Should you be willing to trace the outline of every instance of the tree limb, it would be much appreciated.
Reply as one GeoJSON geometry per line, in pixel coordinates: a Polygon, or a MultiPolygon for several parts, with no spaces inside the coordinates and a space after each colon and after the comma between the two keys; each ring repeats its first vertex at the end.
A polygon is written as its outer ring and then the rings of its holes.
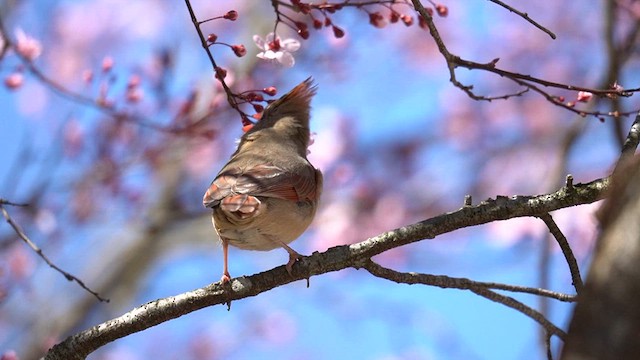
{"type": "Polygon", "coordinates": [[[92,352],[110,342],[161,323],[209,306],[225,304],[232,301],[254,296],[285,284],[310,277],[351,267],[360,268],[372,257],[390,249],[426,239],[432,239],[439,235],[463,228],[511,218],[539,216],[558,209],[594,202],[601,199],[608,186],[609,178],[601,178],[585,184],[576,184],[569,188],[564,187],[552,193],[533,196],[499,196],[495,199],[489,199],[474,206],[469,206],[410,225],[399,228],[355,244],[333,247],[322,253],[314,252],[311,256],[305,257],[294,266],[292,276],[287,273],[284,265],[261,273],[245,277],[234,278],[224,288],[219,282],[182,294],[153,301],[136,308],[121,316],[71,336],[59,344],[55,345],[47,354],[45,359],[83,359],[92,352]]]}
{"type": "MultiPolygon", "coordinates": [[[[365,269],[375,276],[399,283],[432,285],[444,288],[452,288],[469,290],[492,301],[497,302],[514,309],[524,314],[540,324],[544,327],[546,331],[563,339],[566,337],[566,333],[548,320],[544,315],[530,307],[515,299],[498,293],[490,289],[491,284],[472,281],[464,278],[453,278],[445,276],[438,276],[426,274],[410,273],[404,273],[383,267],[371,260],[364,265],[365,269]]],[[[532,291],[539,290],[549,293],[549,290],[528,288],[532,291]]]]}
{"type": "Polygon", "coordinates": [[[548,228],[550,232],[556,240],[561,249],[569,267],[573,285],[579,295],[582,290],[583,284],[577,262],[572,250],[566,238],[553,219],[550,214],[545,214],[540,216],[540,218],[548,228]]]}

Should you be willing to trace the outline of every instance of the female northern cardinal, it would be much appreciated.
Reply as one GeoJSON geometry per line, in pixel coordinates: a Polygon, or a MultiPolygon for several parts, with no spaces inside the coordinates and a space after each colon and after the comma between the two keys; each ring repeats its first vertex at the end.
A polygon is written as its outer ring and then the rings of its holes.
{"type": "Polygon", "coordinates": [[[238,148],[210,185],[203,198],[203,206],[213,208],[212,216],[214,227],[222,242],[224,267],[222,282],[230,281],[228,269],[228,245],[242,249],[268,251],[278,247],[284,248],[290,255],[286,268],[291,275],[292,266],[301,255],[287,245],[301,235],[310,224],[315,214],[322,188],[323,176],[306,158],[310,139],[309,122],[310,101],[316,90],[312,80],[308,78],[288,93],[269,105],[264,111],[260,120],[242,136],[238,148]]]}

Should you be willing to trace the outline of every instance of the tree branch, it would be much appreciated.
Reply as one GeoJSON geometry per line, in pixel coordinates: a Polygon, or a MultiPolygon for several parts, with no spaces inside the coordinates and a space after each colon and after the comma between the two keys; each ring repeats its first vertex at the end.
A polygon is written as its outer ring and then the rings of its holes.
{"type": "Polygon", "coordinates": [[[503,7],[509,11],[514,13],[521,17],[542,31],[549,35],[552,39],[556,40],[556,35],[551,31],[538,23],[529,17],[528,14],[520,11],[499,0],[488,0],[491,2],[503,7]]]}
{"type": "Polygon", "coordinates": [[[550,333],[564,339],[567,334],[548,320],[539,312],[528,306],[510,297],[499,294],[489,289],[486,283],[477,282],[462,278],[455,278],[425,274],[411,273],[404,273],[383,267],[369,259],[364,265],[365,269],[375,276],[399,283],[432,285],[444,288],[452,288],[469,290],[492,301],[497,302],[514,309],[524,314],[540,324],[550,333]]]}
{"type": "Polygon", "coordinates": [[[16,205],[20,204],[15,204],[2,200],[0,203],[0,211],[7,222],[14,230],[19,237],[40,257],[52,268],[60,273],[69,281],[73,281],[79,284],[84,289],[93,295],[100,301],[105,302],[109,302],[109,299],[103,298],[96,292],[92,290],[84,284],[84,282],[75,276],[65,271],[53,263],[49,259],[39,247],[26,235],[22,229],[12,218],[2,204],[16,205]]]}
{"type": "Polygon", "coordinates": [[[333,247],[322,253],[316,252],[300,260],[293,268],[293,276],[289,276],[284,265],[265,272],[245,277],[235,278],[224,287],[218,282],[200,289],[167,298],[156,300],[136,308],[123,315],[72,336],[52,348],[46,355],[46,359],[83,359],[89,354],[104,345],[115,340],[203,308],[208,306],[225,304],[232,301],[254,296],[285,284],[310,277],[351,267],[360,268],[372,257],[390,249],[426,239],[432,239],[439,235],[463,228],[483,224],[494,221],[520,217],[540,216],[554,210],[594,202],[602,198],[604,192],[608,187],[608,177],[585,184],[577,184],[569,189],[564,187],[552,193],[534,196],[499,196],[495,199],[489,199],[474,206],[466,206],[461,209],[393,230],[355,244],[333,247]]]}
{"type": "Polygon", "coordinates": [[[435,286],[442,288],[451,288],[465,290],[470,290],[477,287],[481,288],[501,290],[543,296],[565,302],[576,302],[576,296],[552,291],[545,289],[505,284],[499,283],[474,281],[466,278],[458,278],[441,275],[423,274],[411,272],[407,273],[398,272],[394,270],[383,267],[371,260],[365,263],[363,267],[373,275],[379,277],[395,282],[409,284],[421,284],[435,286]]]}
{"type": "Polygon", "coordinates": [[[550,232],[556,240],[561,249],[569,267],[572,281],[577,293],[580,294],[583,288],[583,284],[577,262],[572,250],[566,238],[549,213],[539,216],[539,217],[545,224],[548,228],[550,232]]]}
{"type": "Polygon", "coordinates": [[[582,116],[592,115],[603,121],[605,116],[616,118],[629,115],[637,111],[627,112],[614,111],[606,112],[582,110],[575,108],[575,102],[567,102],[542,88],[543,87],[573,91],[581,91],[588,92],[601,97],[609,97],[614,99],[620,97],[630,97],[634,92],[639,92],[640,88],[626,90],[620,87],[613,87],[609,89],[598,89],[555,82],[532,76],[500,69],[496,65],[499,60],[498,57],[487,63],[480,63],[464,59],[450,52],[440,35],[432,17],[419,0],[411,0],[415,10],[424,21],[439,51],[445,59],[450,76],[450,82],[463,91],[471,98],[475,100],[491,101],[495,99],[507,99],[511,97],[523,95],[524,91],[502,96],[492,97],[477,95],[473,90],[473,85],[464,85],[457,78],[455,68],[462,67],[471,70],[483,70],[503,77],[523,87],[538,93],[553,104],[582,116]]]}

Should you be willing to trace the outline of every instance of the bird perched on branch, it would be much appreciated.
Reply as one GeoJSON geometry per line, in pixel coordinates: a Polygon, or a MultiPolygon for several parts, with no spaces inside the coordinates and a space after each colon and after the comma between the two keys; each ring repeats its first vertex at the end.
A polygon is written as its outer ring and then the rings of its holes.
{"type": "Polygon", "coordinates": [[[212,216],[214,227],[222,242],[223,256],[223,268],[222,283],[231,280],[228,268],[228,245],[242,249],[266,251],[281,247],[290,254],[286,269],[291,274],[293,264],[302,256],[288,245],[306,230],[315,215],[322,189],[323,176],[306,158],[310,139],[309,121],[310,115],[310,102],[317,89],[309,78],[268,106],[263,112],[260,120],[242,136],[238,148],[210,185],[203,198],[203,206],[213,208],[212,216]]]}

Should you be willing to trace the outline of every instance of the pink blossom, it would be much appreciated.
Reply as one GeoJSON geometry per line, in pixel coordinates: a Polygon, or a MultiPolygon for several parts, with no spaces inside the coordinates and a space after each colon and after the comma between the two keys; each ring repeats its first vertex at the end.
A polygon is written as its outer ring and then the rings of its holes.
{"type": "Polygon", "coordinates": [[[282,40],[272,32],[268,34],[264,39],[257,35],[254,35],[253,39],[257,47],[264,51],[257,54],[257,57],[267,60],[274,60],[287,67],[291,67],[296,63],[292,53],[298,50],[301,46],[300,42],[294,39],[288,39],[282,40]]]}
{"type": "Polygon", "coordinates": [[[369,13],[369,20],[370,24],[378,28],[383,28],[387,25],[387,21],[379,12],[369,13]]]}
{"type": "Polygon", "coordinates": [[[0,356],[0,360],[19,360],[19,358],[17,354],[14,350],[9,350],[5,352],[0,356]]]}
{"type": "Polygon", "coordinates": [[[15,49],[18,54],[30,61],[34,60],[40,55],[42,51],[42,47],[40,42],[26,34],[22,29],[18,28],[16,31],[16,45],[15,49]]]}
{"type": "Polygon", "coordinates": [[[102,63],[102,68],[103,72],[108,72],[113,68],[114,64],[114,60],[112,57],[108,56],[107,56],[103,58],[102,63]]]}
{"type": "Polygon", "coordinates": [[[446,17],[448,14],[448,8],[444,5],[440,4],[436,4],[435,8],[439,16],[444,17],[446,17]]]}
{"type": "Polygon", "coordinates": [[[143,99],[144,95],[144,94],[143,90],[137,87],[132,87],[126,90],[126,100],[131,103],[135,103],[139,102],[143,99]]]}
{"type": "Polygon", "coordinates": [[[577,101],[582,102],[587,102],[591,100],[593,96],[592,92],[580,91],[577,96],[577,101]]]}
{"type": "Polygon", "coordinates": [[[24,80],[23,74],[19,72],[14,72],[6,77],[4,81],[6,87],[10,89],[16,89],[20,87],[23,84],[24,80]]]}
{"type": "Polygon", "coordinates": [[[73,157],[79,154],[83,147],[85,142],[85,133],[77,120],[73,119],[66,123],[63,130],[64,150],[67,155],[73,157]]]}
{"type": "Polygon", "coordinates": [[[34,271],[36,264],[32,254],[23,246],[13,246],[7,251],[6,266],[6,270],[8,270],[8,274],[14,281],[20,281],[29,277],[34,271]]]}
{"type": "Polygon", "coordinates": [[[94,75],[92,70],[87,69],[83,71],[82,74],[83,81],[87,83],[91,83],[93,79],[94,75]]]}

